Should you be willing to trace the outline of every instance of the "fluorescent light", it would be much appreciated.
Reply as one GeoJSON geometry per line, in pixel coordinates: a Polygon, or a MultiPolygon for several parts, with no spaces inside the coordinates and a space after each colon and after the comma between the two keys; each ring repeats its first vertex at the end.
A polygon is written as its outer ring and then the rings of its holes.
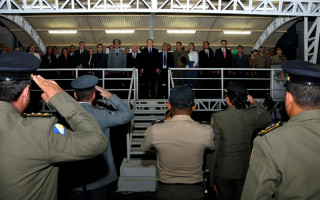
{"type": "Polygon", "coordinates": [[[77,30],[49,30],[47,31],[51,34],[76,34],[77,32],[77,30]]]}
{"type": "Polygon", "coordinates": [[[196,33],[196,30],[167,30],[167,33],[180,34],[192,34],[196,33]]]}
{"type": "Polygon", "coordinates": [[[225,35],[226,34],[251,34],[251,31],[223,31],[225,35]]]}
{"type": "Polygon", "coordinates": [[[136,31],[134,30],[105,30],[106,33],[111,33],[109,34],[114,33],[133,33],[136,31]]]}

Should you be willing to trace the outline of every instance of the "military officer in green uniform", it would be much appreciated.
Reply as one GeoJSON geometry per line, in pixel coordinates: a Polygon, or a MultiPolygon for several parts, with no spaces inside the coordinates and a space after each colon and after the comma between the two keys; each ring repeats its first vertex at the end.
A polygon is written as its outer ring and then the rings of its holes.
{"type": "Polygon", "coordinates": [[[276,199],[287,200],[299,199],[320,200],[320,155],[319,157],[320,144],[320,70],[319,66],[303,61],[289,61],[282,65],[283,70],[289,74],[288,79],[285,85],[286,89],[285,102],[286,111],[290,119],[284,126],[272,127],[259,133],[259,135],[254,141],[252,156],[241,199],[246,200],[276,199]]]}
{"type": "Polygon", "coordinates": [[[271,64],[282,64],[286,62],[287,62],[287,57],[281,53],[283,53],[283,52],[281,48],[277,48],[276,53],[277,51],[277,54],[272,56],[272,59],[271,64]]]}
{"type": "Polygon", "coordinates": [[[64,161],[71,161],[91,158],[100,154],[107,150],[107,141],[95,119],[78,103],[58,86],[56,82],[47,80],[40,76],[33,76],[33,80],[44,92],[41,96],[45,102],[56,109],[59,113],[66,121],[71,128],[68,128],[58,122],[56,117],[48,115],[45,117],[22,114],[28,105],[30,100],[31,73],[37,69],[40,64],[40,60],[33,56],[23,52],[14,52],[0,55],[0,156],[0,199],[7,200],[27,199],[48,200],[53,200],[57,199],[57,192],[58,170],[57,163],[64,161]]]}
{"type": "Polygon", "coordinates": [[[235,81],[230,83],[227,88],[226,98],[226,102],[228,106],[227,110],[215,113],[212,116],[211,122],[216,134],[216,155],[208,155],[210,171],[214,171],[214,182],[218,190],[220,200],[233,200],[240,199],[246,175],[249,165],[251,150],[251,141],[254,129],[266,127],[273,120],[267,110],[253,99],[251,95],[248,95],[246,86],[240,82],[235,81]],[[249,99],[250,105],[246,104],[249,99]]]}

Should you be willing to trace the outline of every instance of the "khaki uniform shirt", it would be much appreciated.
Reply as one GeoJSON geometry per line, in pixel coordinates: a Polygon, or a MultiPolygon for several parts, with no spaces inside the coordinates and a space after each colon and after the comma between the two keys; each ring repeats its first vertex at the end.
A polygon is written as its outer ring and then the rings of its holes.
{"type": "Polygon", "coordinates": [[[255,55],[253,59],[253,64],[255,67],[256,68],[269,68],[270,64],[270,61],[268,56],[266,55],[261,55],[260,53],[256,55],[255,55]]]}
{"type": "Polygon", "coordinates": [[[320,158],[319,154],[320,150],[320,110],[311,110],[302,112],[294,116],[284,125],[275,129],[274,130],[256,138],[254,144],[252,156],[242,195],[242,200],[255,200],[268,199],[291,200],[295,199],[308,200],[320,200],[320,158]]]}
{"type": "Polygon", "coordinates": [[[65,118],[71,129],[57,123],[58,121],[56,117],[25,117],[11,104],[0,100],[0,200],[32,199],[37,200],[57,200],[58,165],[54,165],[59,162],[86,159],[93,157],[104,152],[107,148],[107,142],[99,126],[91,115],[84,110],[71,96],[64,92],[60,92],[52,97],[49,104],[55,108],[61,116],[65,118]]]}
{"type": "Polygon", "coordinates": [[[208,125],[200,124],[192,120],[190,116],[186,115],[176,115],[170,120],[150,126],[147,130],[146,135],[142,143],[142,149],[146,151],[154,146],[157,151],[157,179],[162,182],[167,183],[197,183],[202,181],[202,173],[203,155],[206,148],[214,149],[214,136],[212,128],[208,125]]]}
{"type": "MultiPolygon", "coordinates": [[[[187,65],[189,61],[188,52],[182,50],[180,51],[175,50],[172,54],[173,54],[174,63],[174,67],[177,68],[181,67],[179,65],[179,64],[181,60],[182,57],[185,57],[187,59],[187,63],[186,63],[187,65]]],[[[176,72],[181,72],[186,73],[183,71],[178,71],[176,72]]]]}
{"type": "Polygon", "coordinates": [[[271,64],[284,64],[282,63],[287,62],[287,57],[285,55],[281,55],[281,57],[278,53],[277,55],[272,56],[272,59],[271,64]]]}
{"type": "MultiPolygon", "coordinates": [[[[229,106],[227,110],[219,112],[213,114],[212,119],[212,124],[216,134],[216,159],[214,175],[220,177],[228,179],[244,179],[248,170],[251,151],[251,144],[253,132],[256,129],[265,127],[273,121],[268,111],[261,105],[257,103],[255,103],[248,108],[244,109],[238,109],[234,106],[229,106]]],[[[210,170],[213,171],[212,165],[210,170]]]]}

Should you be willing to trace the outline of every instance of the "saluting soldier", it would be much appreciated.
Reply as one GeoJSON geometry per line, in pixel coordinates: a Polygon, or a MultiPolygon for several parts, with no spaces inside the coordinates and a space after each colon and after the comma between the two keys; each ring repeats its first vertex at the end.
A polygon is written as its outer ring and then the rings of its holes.
{"type": "Polygon", "coordinates": [[[107,141],[102,132],[99,126],[91,115],[82,108],[74,99],[61,89],[56,82],[47,80],[40,76],[33,76],[33,80],[44,92],[41,96],[45,102],[56,109],[69,125],[70,129],[61,124],[59,124],[57,118],[51,115],[41,116],[26,115],[22,114],[28,105],[30,100],[31,73],[37,69],[40,64],[40,60],[33,56],[23,52],[13,52],[6,54],[0,54],[0,124],[0,158],[1,162],[0,167],[0,199],[10,200],[23,199],[34,199],[53,200],[57,199],[57,192],[58,170],[57,163],[65,161],[72,161],[91,158],[96,156],[107,150],[107,141]]]}
{"type": "Polygon", "coordinates": [[[175,200],[202,199],[204,195],[202,188],[202,168],[204,151],[208,148],[214,150],[214,134],[212,129],[209,125],[201,124],[192,120],[190,116],[192,112],[196,107],[192,90],[188,86],[180,85],[173,88],[167,106],[170,111],[172,118],[171,120],[163,120],[149,127],[146,132],[145,137],[142,143],[142,150],[146,151],[153,147],[157,150],[157,199],[170,199],[175,200]]]}
{"type": "Polygon", "coordinates": [[[318,65],[313,64],[303,61],[289,61],[282,65],[283,70],[289,74],[288,79],[285,85],[286,89],[285,104],[287,113],[290,119],[284,126],[275,126],[260,132],[258,137],[254,141],[254,145],[249,169],[242,194],[242,200],[279,199],[301,199],[316,200],[320,199],[320,158],[319,154],[320,140],[320,77],[320,69],[318,65]]]}
{"type": "Polygon", "coordinates": [[[84,75],[72,81],[71,86],[75,89],[74,96],[83,108],[87,111],[95,118],[102,130],[108,142],[108,147],[107,151],[95,158],[83,161],[69,163],[68,165],[65,165],[66,169],[61,177],[64,178],[68,177],[73,180],[67,180],[72,188],[69,191],[68,200],[76,199],[74,200],[83,199],[106,200],[107,198],[108,185],[118,179],[117,173],[110,143],[110,127],[112,127],[127,123],[133,118],[133,113],[127,104],[114,94],[96,85],[98,82],[98,78],[91,75],[84,75]],[[93,106],[92,104],[96,96],[95,90],[97,89],[100,93],[100,95],[108,100],[114,107],[117,111],[111,111],[103,107],[93,106]]]}
{"type": "Polygon", "coordinates": [[[264,107],[255,101],[251,95],[248,95],[246,86],[243,83],[235,81],[230,83],[227,87],[226,98],[226,102],[228,106],[227,110],[212,114],[211,122],[216,134],[216,155],[208,155],[208,162],[210,166],[210,171],[214,171],[214,182],[218,190],[219,198],[221,200],[236,200],[241,198],[241,194],[249,164],[251,149],[251,142],[253,133],[255,129],[265,127],[272,122],[272,118],[268,112],[264,107]],[[249,99],[250,105],[246,104],[249,99]]]}

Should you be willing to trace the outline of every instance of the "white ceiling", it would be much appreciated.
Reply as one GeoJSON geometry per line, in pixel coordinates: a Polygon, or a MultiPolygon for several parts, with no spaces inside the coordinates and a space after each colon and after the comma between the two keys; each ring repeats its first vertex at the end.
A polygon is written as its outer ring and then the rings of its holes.
{"type": "MultiPolygon", "coordinates": [[[[86,46],[93,47],[100,43],[106,46],[110,45],[114,38],[119,38],[122,42],[122,47],[131,47],[134,43],[143,46],[149,37],[150,15],[135,15],[131,14],[125,15],[116,14],[112,15],[100,14],[62,15],[22,15],[33,27],[38,33],[46,46],[53,45],[61,47],[65,47],[73,44],[77,47],[78,42],[82,40],[86,42],[86,46]],[[60,35],[47,33],[49,29],[74,29],[79,30],[77,34],[70,35],[66,34],[60,35]],[[104,32],[108,29],[135,29],[135,34],[108,34],[104,32]]],[[[160,49],[163,41],[174,45],[177,41],[181,41],[185,46],[192,41],[198,49],[202,46],[202,42],[206,40],[210,42],[210,46],[214,48],[220,46],[220,41],[225,38],[228,42],[228,46],[234,48],[241,43],[245,48],[246,52],[250,51],[262,33],[276,17],[256,16],[243,16],[201,15],[176,15],[172,14],[168,15],[159,15],[154,15],[154,43],[155,47],[160,49]],[[169,34],[165,31],[169,29],[194,29],[198,32],[194,34],[169,34]],[[249,35],[224,35],[222,30],[249,30],[253,32],[249,35]]],[[[23,46],[27,46],[35,42],[18,27],[4,18],[0,17],[0,21],[19,39],[23,46]]],[[[274,47],[277,42],[280,38],[297,20],[294,20],[281,27],[269,37],[269,39],[263,44],[268,47],[274,47]]]]}

